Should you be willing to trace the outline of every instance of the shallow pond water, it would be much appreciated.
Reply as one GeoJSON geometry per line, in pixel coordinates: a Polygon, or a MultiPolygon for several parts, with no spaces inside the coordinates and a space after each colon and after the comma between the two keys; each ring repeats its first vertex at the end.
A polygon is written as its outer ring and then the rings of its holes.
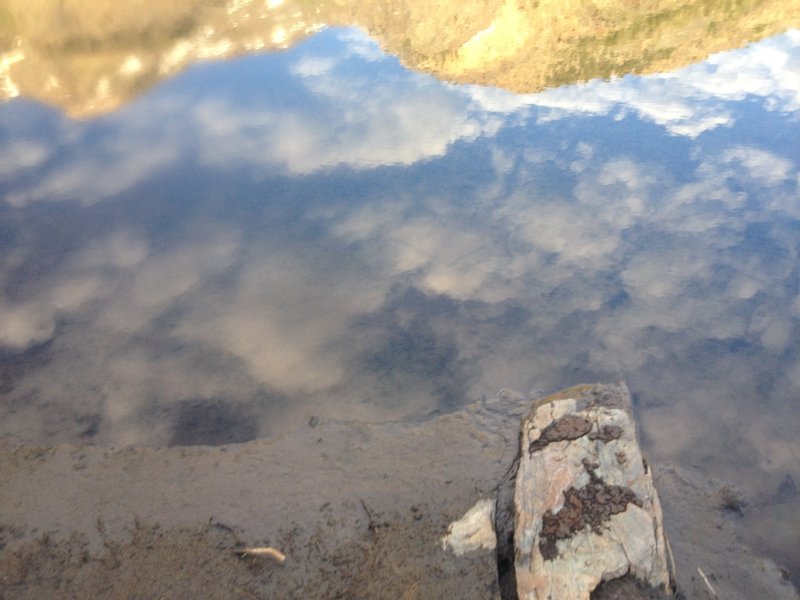
{"type": "Polygon", "coordinates": [[[644,445],[653,460],[690,464],[738,488],[751,509],[753,535],[779,559],[789,563],[799,538],[800,320],[800,34],[794,30],[669,73],[598,80],[522,95],[481,86],[448,84],[407,69],[358,29],[323,30],[285,52],[197,64],[115,111],[81,121],[52,108],[22,98],[0,105],[0,436],[14,442],[50,445],[64,442],[112,445],[223,444],[274,435],[318,418],[368,421],[417,420],[495,395],[506,388],[530,395],[588,381],[625,380],[635,395],[644,445]]]}

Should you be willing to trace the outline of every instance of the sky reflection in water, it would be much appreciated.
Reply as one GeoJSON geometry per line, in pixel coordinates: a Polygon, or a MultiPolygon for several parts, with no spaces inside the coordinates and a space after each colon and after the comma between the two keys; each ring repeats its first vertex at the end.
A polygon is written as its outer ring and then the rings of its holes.
{"type": "Polygon", "coordinates": [[[800,172],[800,32],[794,31],[669,74],[569,86],[526,97],[475,86],[452,86],[406,70],[357,30],[328,30],[288,52],[199,65],[113,114],[79,123],[35,103],[15,101],[0,107],[0,345],[0,411],[3,437],[26,442],[89,441],[116,444],[223,443],[278,433],[311,417],[380,420],[422,417],[510,389],[525,393],[597,380],[625,379],[638,397],[643,437],[654,459],[697,463],[765,503],[788,475],[800,482],[798,324],[800,320],[800,172]]]}

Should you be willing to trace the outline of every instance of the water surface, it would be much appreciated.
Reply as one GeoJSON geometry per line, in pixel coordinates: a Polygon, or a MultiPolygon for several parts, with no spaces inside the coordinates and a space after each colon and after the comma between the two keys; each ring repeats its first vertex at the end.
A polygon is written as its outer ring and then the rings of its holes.
{"type": "Polygon", "coordinates": [[[588,381],[626,380],[636,398],[644,444],[652,459],[693,465],[741,489],[752,506],[758,533],[773,534],[772,553],[788,562],[800,536],[799,483],[800,307],[800,34],[795,30],[670,73],[566,86],[533,95],[516,95],[493,88],[447,84],[406,69],[357,29],[328,29],[285,52],[196,65],[115,112],[79,122],[38,103],[17,99],[0,106],[0,435],[13,442],[159,445],[236,442],[276,434],[319,418],[375,421],[418,419],[497,395],[504,388],[530,395],[588,381]]]}

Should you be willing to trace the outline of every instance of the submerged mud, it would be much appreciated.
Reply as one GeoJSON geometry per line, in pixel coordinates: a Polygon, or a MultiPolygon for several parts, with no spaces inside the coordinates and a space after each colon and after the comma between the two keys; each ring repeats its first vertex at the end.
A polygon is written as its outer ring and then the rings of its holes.
{"type": "MultiPolygon", "coordinates": [[[[496,554],[481,550],[458,557],[443,549],[440,540],[448,527],[480,499],[493,497],[517,450],[519,418],[529,405],[522,397],[506,396],[416,424],[372,425],[319,419],[283,436],[230,446],[108,449],[84,446],[35,447],[0,444],[0,582],[4,599],[96,597],[126,598],[133,588],[142,597],[245,599],[430,598],[496,599],[500,597],[496,554]],[[243,546],[273,547],[287,555],[285,564],[236,553],[243,546]]],[[[777,599],[797,597],[775,566],[757,556],[742,543],[738,521],[719,504],[719,483],[682,468],[653,465],[678,574],[678,587],[685,598],[706,598],[696,567],[713,577],[719,595],[733,600],[766,597],[777,599]]]]}

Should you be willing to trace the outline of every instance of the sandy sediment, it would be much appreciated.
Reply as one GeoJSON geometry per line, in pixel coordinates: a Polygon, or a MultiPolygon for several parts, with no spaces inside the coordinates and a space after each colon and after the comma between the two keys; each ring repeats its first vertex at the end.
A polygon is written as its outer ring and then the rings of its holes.
{"type": "MultiPolygon", "coordinates": [[[[439,541],[449,525],[482,498],[490,498],[516,452],[519,418],[528,403],[511,394],[494,400],[415,424],[370,424],[315,421],[283,436],[233,446],[111,449],[90,446],[28,447],[0,446],[0,597],[6,600],[21,598],[404,598],[498,598],[495,557],[492,551],[475,551],[459,557],[443,549],[439,541]],[[270,558],[237,553],[244,546],[272,547],[287,555],[283,565],[270,558]]],[[[736,521],[719,505],[718,484],[682,467],[653,466],[677,567],[679,588],[686,598],[709,598],[696,569],[699,565],[711,579],[720,598],[796,598],[796,594],[774,565],[758,557],[739,541],[736,521]]]]}

